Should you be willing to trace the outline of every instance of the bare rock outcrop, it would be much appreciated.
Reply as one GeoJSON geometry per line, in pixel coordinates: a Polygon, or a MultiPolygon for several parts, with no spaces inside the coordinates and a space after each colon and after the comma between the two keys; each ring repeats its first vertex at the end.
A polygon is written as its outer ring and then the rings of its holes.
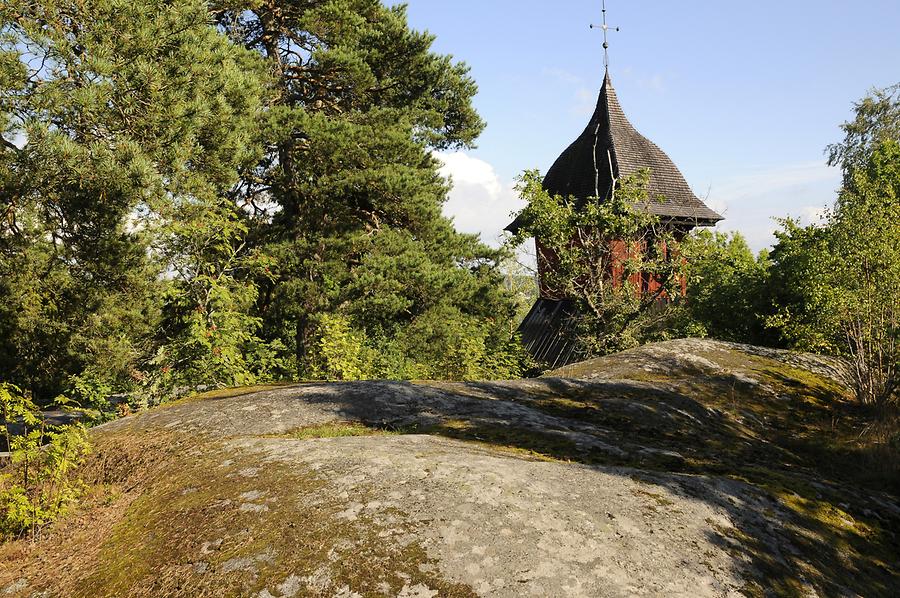
{"type": "Polygon", "coordinates": [[[93,433],[96,450],[86,471],[93,490],[80,514],[56,526],[50,539],[36,545],[18,543],[0,548],[0,596],[425,596],[588,596],[889,595],[897,588],[899,513],[895,491],[862,474],[867,459],[844,438],[862,421],[849,401],[840,361],[709,341],[686,340],[659,344],[566,368],[546,378],[506,382],[452,383],[367,382],[305,385],[209,393],[102,426],[93,433]]]}

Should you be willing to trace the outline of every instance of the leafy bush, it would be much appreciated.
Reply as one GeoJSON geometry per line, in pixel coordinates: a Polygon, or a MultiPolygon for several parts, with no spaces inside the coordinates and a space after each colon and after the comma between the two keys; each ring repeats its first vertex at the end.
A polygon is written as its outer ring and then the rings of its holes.
{"type": "Polygon", "coordinates": [[[777,331],[783,343],[793,348],[840,354],[849,359],[857,396],[861,402],[881,407],[896,401],[900,383],[900,302],[896,290],[900,283],[900,92],[899,85],[874,93],[856,105],[856,119],[844,125],[845,139],[829,148],[830,164],[843,168],[844,181],[838,199],[822,226],[802,227],[791,221],[785,221],[772,254],[770,273],[771,312],[767,324],[777,331]]]}
{"type": "Polygon", "coordinates": [[[686,336],[709,336],[717,339],[754,344],[765,344],[767,331],[761,316],[769,262],[768,253],[764,252],[755,257],[741,233],[724,233],[702,229],[692,232],[680,246],[687,262],[687,298],[685,310],[689,320],[680,324],[686,336]]]}
{"type": "Polygon", "coordinates": [[[415,379],[465,380],[514,378],[520,376],[527,357],[517,339],[476,317],[464,314],[454,306],[440,305],[426,312],[398,331],[395,336],[370,338],[346,316],[339,314],[325,314],[318,317],[307,351],[305,377],[318,380],[415,379]]]}
{"type": "Polygon", "coordinates": [[[365,335],[354,329],[349,319],[341,314],[322,314],[317,319],[308,352],[305,376],[311,379],[335,381],[358,380],[370,377],[372,361],[371,351],[366,345],[365,335]]]}
{"type": "Polygon", "coordinates": [[[472,380],[487,379],[505,379],[517,377],[521,369],[521,351],[516,340],[491,338],[491,329],[476,318],[463,313],[457,308],[450,306],[440,306],[424,313],[403,330],[396,341],[415,362],[415,370],[411,378],[424,379],[472,380]]]}
{"type": "Polygon", "coordinates": [[[866,165],[853,172],[851,181],[842,192],[829,223],[829,255],[823,256],[821,262],[827,269],[822,278],[829,288],[830,308],[836,322],[841,351],[851,360],[854,382],[859,400],[865,403],[882,404],[896,398],[895,394],[900,387],[900,298],[896,295],[900,282],[900,142],[886,141],[876,147],[866,165]]]}
{"type": "Polygon", "coordinates": [[[102,377],[88,369],[80,375],[70,377],[68,391],[65,396],[57,398],[57,403],[61,403],[61,398],[67,404],[71,403],[87,417],[89,424],[96,425],[112,420],[117,416],[117,412],[110,402],[110,398],[113,393],[112,386],[102,377]]]}
{"type": "Polygon", "coordinates": [[[83,487],[80,481],[73,479],[73,472],[79,466],[90,449],[85,428],[79,424],[56,427],[50,426],[44,422],[36,405],[18,388],[9,384],[0,384],[0,434],[8,444],[11,455],[11,462],[5,473],[0,474],[0,540],[20,538],[30,533],[32,540],[36,539],[44,527],[68,512],[82,494],[83,487]],[[17,423],[24,428],[21,434],[13,435],[11,428],[17,423]]]}

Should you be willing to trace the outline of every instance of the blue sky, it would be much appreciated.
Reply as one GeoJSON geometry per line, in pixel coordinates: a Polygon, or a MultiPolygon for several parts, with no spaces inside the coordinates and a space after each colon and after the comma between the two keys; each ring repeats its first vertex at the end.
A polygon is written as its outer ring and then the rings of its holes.
{"type": "MultiPolygon", "coordinates": [[[[611,33],[610,72],[621,103],[632,123],[671,156],[697,194],[728,218],[722,228],[741,230],[756,250],[772,243],[773,217],[791,215],[809,219],[833,200],[840,174],[824,166],[824,146],[841,138],[839,124],[851,117],[852,105],[872,88],[900,82],[900,3],[896,0],[807,0],[739,2],[718,0],[608,0],[609,23],[622,29],[611,33]]],[[[519,207],[511,187],[515,175],[530,167],[546,171],[560,152],[581,132],[590,115],[603,78],[602,36],[587,25],[600,22],[600,0],[453,0],[407,0],[410,25],[436,34],[435,50],[467,62],[480,88],[475,104],[488,125],[475,150],[443,156],[456,185],[446,208],[462,231],[479,232],[491,242],[507,222],[508,211],[519,207]]]]}

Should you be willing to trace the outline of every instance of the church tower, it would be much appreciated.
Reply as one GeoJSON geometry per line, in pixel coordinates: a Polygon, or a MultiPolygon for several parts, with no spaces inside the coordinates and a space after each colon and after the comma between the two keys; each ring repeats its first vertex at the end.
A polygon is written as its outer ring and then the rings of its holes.
{"type": "MultiPolygon", "coordinates": [[[[558,158],[547,173],[542,185],[549,193],[573,199],[577,205],[592,197],[610,198],[618,179],[645,168],[651,170],[647,197],[664,199],[637,206],[655,215],[680,239],[696,226],[713,226],[723,218],[703,203],[694,193],[675,164],[658,146],[639,133],[627,119],[619,103],[607,69],[595,111],[585,130],[558,158]]],[[[567,332],[574,310],[573,301],[553,296],[543,281],[547,271],[553,265],[542,256],[540,239],[536,239],[540,296],[519,329],[525,347],[538,362],[552,368],[562,366],[580,359],[575,342],[567,332]]],[[[505,229],[515,234],[519,229],[520,223],[518,218],[505,229]]]]}

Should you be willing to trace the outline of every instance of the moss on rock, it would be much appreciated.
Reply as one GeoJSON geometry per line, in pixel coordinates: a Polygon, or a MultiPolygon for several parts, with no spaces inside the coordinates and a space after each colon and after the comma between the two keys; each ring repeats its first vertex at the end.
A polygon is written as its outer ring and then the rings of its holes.
{"type": "MultiPolygon", "coordinates": [[[[101,427],[94,434],[95,451],[83,472],[94,490],[81,512],[55,526],[52,539],[38,545],[16,543],[0,547],[0,589],[13,595],[104,596],[184,596],[393,595],[406,591],[455,595],[513,595],[551,580],[616,580],[624,584],[654,572],[723,594],[737,577],[749,595],[893,595],[900,570],[900,509],[895,476],[875,464],[891,447],[874,449],[861,436],[869,417],[851,401],[837,360],[716,342],[689,340],[663,343],[564,368],[547,378],[499,383],[385,383],[317,384],[222,391],[185,400],[101,427]],[[615,563],[593,563],[591,555],[621,552],[628,542],[633,560],[614,575],[615,563]],[[440,542],[472,536],[486,538],[463,555],[436,549],[440,542]],[[504,521],[514,503],[519,494],[535,500],[534,512],[522,520],[504,521]],[[665,551],[683,551],[695,569],[662,570],[665,551]],[[565,484],[571,500],[541,498],[559,489],[534,483],[539,476],[552,476],[565,484]],[[605,511],[572,512],[576,504],[595,506],[594,495],[579,496],[582,488],[614,500],[605,511]],[[451,488],[457,501],[475,500],[471,505],[446,505],[422,493],[451,488]],[[513,542],[540,519],[544,531],[528,546],[513,542]],[[459,521],[441,519],[450,510],[478,522],[459,536],[459,521]],[[558,554],[553,566],[527,560],[537,554],[558,554]],[[704,537],[677,535],[699,522],[704,537]],[[575,534],[591,550],[578,550],[566,543],[575,534]],[[566,531],[554,517],[588,527],[566,531]],[[509,579],[487,578],[485,572],[506,569],[509,579]],[[651,560],[641,547],[653,545],[659,550],[651,560]]],[[[566,593],[589,596],[591,586],[574,585],[566,593]]]]}

